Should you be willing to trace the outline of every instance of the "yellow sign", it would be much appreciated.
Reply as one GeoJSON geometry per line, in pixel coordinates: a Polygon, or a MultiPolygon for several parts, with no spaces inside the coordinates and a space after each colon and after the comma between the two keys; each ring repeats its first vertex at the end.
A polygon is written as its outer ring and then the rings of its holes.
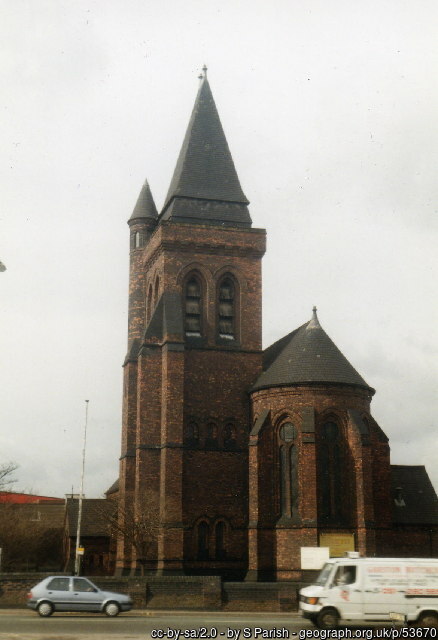
{"type": "Polygon", "coordinates": [[[85,551],[84,547],[78,547],[76,552],[78,556],[79,555],[84,555],[84,551],[85,551]]]}
{"type": "Polygon", "coordinates": [[[355,543],[354,534],[340,533],[321,533],[319,539],[319,547],[329,547],[330,553],[330,557],[343,557],[347,551],[355,551],[355,543]]]}

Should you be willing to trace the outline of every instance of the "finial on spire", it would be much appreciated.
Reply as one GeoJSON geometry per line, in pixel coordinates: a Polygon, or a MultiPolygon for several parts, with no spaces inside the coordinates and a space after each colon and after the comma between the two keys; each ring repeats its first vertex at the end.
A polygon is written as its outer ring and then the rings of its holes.
{"type": "Polygon", "coordinates": [[[203,68],[202,69],[204,76],[205,80],[207,77],[207,71],[208,69],[206,65],[204,64],[203,68]]]}
{"type": "Polygon", "coordinates": [[[319,329],[321,328],[317,315],[317,310],[316,306],[313,306],[313,314],[311,319],[307,325],[307,329],[319,329]]]}

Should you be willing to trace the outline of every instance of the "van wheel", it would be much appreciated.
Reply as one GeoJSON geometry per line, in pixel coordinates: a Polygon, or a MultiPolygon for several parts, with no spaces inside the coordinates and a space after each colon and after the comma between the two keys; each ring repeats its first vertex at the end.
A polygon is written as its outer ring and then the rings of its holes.
{"type": "Polygon", "coordinates": [[[324,629],[329,629],[336,628],[339,623],[339,615],[335,609],[324,609],[317,615],[316,622],[317,627],[324,629]]]}
{"type": "Polygon", "coordinates": [[[418,622],[419,627],[425,627],[438,628],[438,613],[431,611],[427,612],[423,612],[419,617],[418,622]]]}
{"type": "Polygon", "coordinates": [[[47,617],[51,616],[54,610],[53,606],[50,602],[46,601],[45,601],[38,604],[37,609],[38,614],[42,617],[47,617]]]}
{"type": "Polygon", "coordinates": [[[120,610],[119,605],[115,602],[109,602],[105,605],[104,610],[105,614],[110,617],[114,617],[118,615],[120,610]]]}

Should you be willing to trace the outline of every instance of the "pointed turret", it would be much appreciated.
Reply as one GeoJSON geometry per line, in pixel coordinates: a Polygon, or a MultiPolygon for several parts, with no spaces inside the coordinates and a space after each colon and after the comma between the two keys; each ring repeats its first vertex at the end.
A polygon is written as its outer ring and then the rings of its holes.
{"type": "Polygon", "coordinates": [[[146,305],[144,283],[144,269],[142,261],[142,253],[156,227],[158,214],[147,179],[141,190],[132,214],[128,221],[130,232],[130,278],[129,301],[128,332],[128,359],[135,358],[131,349],[134,340],[140,340],[144,323],[144,310],[146,305]]]}
{"type": "Polygon", "coordinates": [[[375,393],[349,362],[319,324],[315,306],[311,320],[269,347],[264,353],[264,370],[254,386],[253,390],[270,387],[309,384],[345,384],[364,388],[375,393]]]}
{"type": "Polygon", "coordinates": [[[146,179],[142,188],[132,214],[129,221],[131,221],[144,218],[148,219],[157,220],[158,214],[153,198],[149,185],[146,179]]]}
{"type": "Polygon", "coordinates": [[[201,224],[215,224],[231,226],[251,226],[251,220],[248,209],[249,202],[242,190],[206,75],[204,66],[204,73],[188,127],[161,215],[161,220],[173,219],[201,224]]]}

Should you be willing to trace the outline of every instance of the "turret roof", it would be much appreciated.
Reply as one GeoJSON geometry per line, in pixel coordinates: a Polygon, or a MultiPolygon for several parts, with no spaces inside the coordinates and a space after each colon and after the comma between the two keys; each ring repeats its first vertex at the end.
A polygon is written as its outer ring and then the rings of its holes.
{"type": "Polygon", "coordinates": [[[264,370],[254,385],[253,390],[270,387],[320,383],[327,384],[348,384],[372,390],[365,381],[349,362],[321,327],[314,307],[312,319],[308,322],[270,346],[264,353],[264,370]]]}
{"type": "Polygon", "coordinates": [[[251,226],[251,220],[247,207],[249,203],[242,190],[211,91],[208,80],[204,74],[198,93],[161,216],[165,219],[173,218],[186,219],[191,222],[245,226],[251,226]]]}
{"type": "Polygon", "coordinates": [[[141,218],[148,218],[156,220],[158,216],[157,210],[155,205],[151,191],[147,179],[142,188],[132,214],[130,218],[130,221],[141,218]]]}

